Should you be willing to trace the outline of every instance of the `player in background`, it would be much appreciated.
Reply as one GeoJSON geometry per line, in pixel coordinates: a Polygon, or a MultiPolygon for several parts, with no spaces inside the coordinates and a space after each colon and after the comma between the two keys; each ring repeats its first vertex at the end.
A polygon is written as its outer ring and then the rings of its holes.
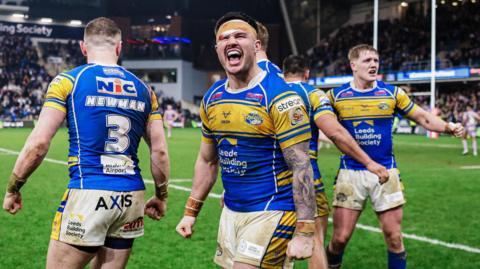
{"type": "Polygon", "coordinates": [[[365,165],[347,155],[342,156],[334,190],[333,213],[333,220],[334,228],[332,238],[327,248],[327,256],[330,268],[340,268],[342,261],[343,252],[354,230],[358,219],[365,206],[366,199],[370,197],[373,208],[377,214],[388,250],[388,269],[401,269],[406,268],[406,253],[402,238],[401,227],[403,212],[402,206],[405,202],[402,183],[393,152],[392,124],[395,113],[399,113],[416,122],[431,131],[449,133],[461,138],[465,130],[460,124],[448,123],[422,109],[412,102],[402,89],[376,80],[379,67],[379,56],[377,50],[371,46],[362,44],[349,49],[348,57],[353,74],[353,81],[331,90],[327,94],[337,115],[340,122],[350,133],[361,147],[375,161],[389,168],[389,180],[384,184],[378,184],[377,176],[366,170],[365,165]]]}
{"type": "Polygon", "coordinates": [[[256,63],[255,54],[259,51],[260,43],[257,38],[257,26],[255,20],[243,13],[231,12],[219,19],[215,27],[216,49],[219,59],[227,74],[227,79],[219,81],[208,90],[202,101],[200,112],[203,136],[199,154],[196,162],[194,180],[183,218],[177,226],[177,232],[187,238],[192,235],[197,216],[206,197],[216,181],[218,166],[221,166],[221,176],[225,192],[225,203],[220,221],[215,262],[223,268],[291,268],[293,264],[287,257],[297,259],[308,258],[312,255],[314,229],[315,197],[311,167],[308,155],[308,141],[311,137],[307,111],[300,97],[289,89],[288,85],[279,76],[262,71],[256,63]]]}
{"type": "Polygon", "coordinates": [[[165,110],[164,115],[165,124],[167,128],[167,137],[170,138],[171,136],[171,131],[173,127],[174,122],[178,119],[179,115],[172,107],[172,105],[167,105],[167,109],[165,110]]]}
{"type": "Polygon", "coordinates": [[[476,138],[477,132],[477,127],[479,120],[480,122],[480,117],[478,113],[474,111],[471,105],[467,105],[467,110],[463,113],[462,118],[462,122],[465,127],[466,131],[466,133],[463,139],[462,138],[463,149],[463,153],[461,154],[465,155],[468,154],[468,142],[467,144],[468,135],[472,140],[472,151],[474,156],[477,156],[478,153],[477,148],[477,142],[476,138]]]}
{"type": "Polygon", "coordinates": [[[345,154],[350,156],[367,167],[369,171],[378,176],[378,182],[381,184],[388,180],[388,174],[387,169],[371,159],[360,147],[349,133],[337,120],[329,100],[325,93],[321,90],[315,88],[307,83],[309,76],[309,67],[308,62],[303,56],[291,55],[283,60],[283,69],[285,81],[293,89],[302,97],[309,113],[312,135],[312,139],[310,140],[309,153],[311,163],[314,173],[314,183],[316,192],[317,210],[315,221],[315,247],[313,255],[309,262],[309,268],[315,269],[328,268],[327,263],[324,246],[324,239],[326,234],[328,223],[329,208],[319,167],[317,163],[318,153],[317,149],[319,130],[332,140],[337,147],[345,154]]]}
{"type": "Polygon", "coordinates": [[[23,207],[20,189],[46,156],[52,139],[62,122],[67,118],[70,145],[68,158],[70,181],[54,218],[47,258],[46,268],[84,268],[92,259],[91,268],[124,268],[128,260],[134,239],[143,235],[143,212],[156,221],[165,215],[169,172],[169,161],[161,117],[155,95],[147,86],[130,72],[117,65],[121,49],[121,31],[112,20],[102,17],[90,21],[85,28],[84,39],[80,45],[82,53],[87,57],[87,64],[57,75],[50,83],[38,122],[26,142],[13,168],[3,203],[3,209],[14,215],[23,207]],[[155,194],[145,205],[144,198],[145,187],[138,166],[137,149],[142,136],[150,148],[151,171],[155,182],[155,194]]]}
{"type": "Polygon", "coordinates": [[[282,72],[282,70],[276,65],[270,61],[267,55],[268,44],[269,40],[269,35],[268,30],[265,25],[257,21],[258,33],[258,39],[260,42],[260,48],[256,55],[256,59],[257,63],[261,69],[269,73],[273,73],[283,77],[282,72]]]}

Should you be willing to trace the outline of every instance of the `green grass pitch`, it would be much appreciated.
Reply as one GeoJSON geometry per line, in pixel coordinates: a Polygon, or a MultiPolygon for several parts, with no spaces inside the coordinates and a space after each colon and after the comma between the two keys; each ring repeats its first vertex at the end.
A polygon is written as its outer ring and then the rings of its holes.
{"type": "MultiPolygon", "coordinates": [[[[406,192],[407,202],[405,209],[403,227],[403,233],[432,239],[427,242],[411,239],[404,239],[408,254],[408,268],[431,269],[480,268],[480,169],[461,169],[462,166],[480,166],[480,157],[461,156],[460,140],[446,137],[431,141],[424,137],[396,135],[395,140],[395,150],[406,192]],[[446,247],[434,240],[470,247],[466,250],[446,247]]],[[[24,207],[19,214],[12,216],[4,212],[0,213],[0,268],[44,268],[52,220],[68,181],[67,166],[58,163],[44,162],[22,190],[24,207]]],[[[216,245],[217,225],[221,209],[217,198],[208,199],[198,219],[193,239],[186,240],[177,235],[174,229],[181,217],[188,192],[170,188],[167,217],[158,222],[147,219],[145,223],[145,236],[137,240],[127,268],[173,268],[186,269],[217,268],[212,261],[216,245]]],[[[386,268],[386,248],[381,234],[357,228],[346,251],[343,268],[354,269],[386,268]]],[[[192,179],[193,167],[199,146],[200,134],[199,129],[174,129],[172,138],[168,140],[172,168],[171,179],[192,179]]],[[[31,129],[0,129],[0,186],[5,186],[17,156],[5,153],[1,148],[19,152],[31,129]]],[[[320,150],[319,164],[331,198],[332,184],[338,165],[338,151],[333,148],[320,150]]],[[[56,160],[66,161],[68,146],[66,129],[61,129],[54,139],[47,157],[56,160]]],[[[150,179],[148,164],[148,150],[143,142],[139,151],[144,178],[150,179]]],[[[360,218],[360,224],[378,227],[375,215],[368,207],[360,218]]],[[[191,187],[191,181],[179,180],[170,184],[178,186],[191,187]]],[[[220,181],[211,192],[220,194],[222,190],[220,181]]],[[[295,268],[307,268],[306,262],[297,262],[295,268]]],[[[147,183],[147,197],[152,194],[152,185],[147,183]]]]}

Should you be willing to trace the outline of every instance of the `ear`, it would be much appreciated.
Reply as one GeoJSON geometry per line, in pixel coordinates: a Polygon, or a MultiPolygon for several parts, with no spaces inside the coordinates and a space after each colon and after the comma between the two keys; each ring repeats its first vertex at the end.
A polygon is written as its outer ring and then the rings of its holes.
{"type": "Polygon", "coordinates": [[[310,70],[308,69],[307,68],[304,72],[304,80],[307,81],[308,81],[310,74],[310,70]]]}
{"type": "Polygon", "coordinates": [[[116,56],[119,57],[122,49],[122,41],[118,41],[120,42],[117,42],[115,49],[116,56]]]}
{"type": "Polygon", "coordinates": [[[257,41],[256,39],[254,45],[255,49],[255,53],[259,52],[261,49],[261,44],[260,40],[257,39],[257,41]]]}
{"type": "Polygon", "coordinates": [[[354,62],[352,61],[351,60],[350,65],[352,72],[355,72],[356,68],[356,66],[354,62]]]}
{"type": "Polygon", "coordinates": [[[86,56],[87,56],[87,47],[85,42],[83,41],[79,41],[80,48],[83,55],[86,56]]]}

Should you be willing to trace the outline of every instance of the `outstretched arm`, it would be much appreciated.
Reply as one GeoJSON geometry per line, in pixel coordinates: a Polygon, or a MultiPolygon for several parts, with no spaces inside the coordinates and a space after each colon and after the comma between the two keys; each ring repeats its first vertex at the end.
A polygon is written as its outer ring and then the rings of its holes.
{"type": "Polygon", "coordinates": [[[4,210],[8,211],[9,213],[14,214],[22,208],[20,189],[26,182],[28,178],[36,169],[40,165],[47,153],[52,139],[65,118],[65,112],[49,107],[44,107],[41,112],[37,124],[28,138],[23,148],[18,157],[8,183],[3,205],[4,210]]]}
{"type": "Polygon", "coordinates": [[[290,146],[282,150],[285,159],[289,167],[293,173],[293,195],[297,219],[296,230],[292,241],[288,244],[287,255],[292,258],[299,259],[309,258],[312,254],[313,248],[313,235],[315,228],[314,219],[316,208],[315,191],[313,183],[313,172],[308,154],[309,144],[308,140],[290,146]]]}
{"type": "Polygon", "coordinates": [[[411,114],[408,117],[418,123],[418,124],[431,131],[449,133],[457,137],[462,137],[464,133],[464,128],[458,123],[448,123],[444,121],[440,118],[430,113],[419,107],[411,114]]]}
{"type": "Polygon", "coordinates": [[[146,132],[144,138],[150,150],[150,167],[155,186],[155,195],[147,201],[145,208],[145,212],[151,219],[158,220],[163,217],[166,211],[166,202],[168,194],[168,181],[170,174],[170,162],[168,154],[168,149],[164,133],[162,120],[150,120],[147,124],[146,132]]]}
{"type": "Polygon", "coordinates": [[[377,175],[381,184],[388,180],[388,172],[386,168],[371,159],[368,154],[364,152],[350,134],[337,120],[332,114],[325,114],[318,117],[315,121],[317,126],[337,147],[341,151],[345,154],[348,155],[364,165],[371,172],[377,175]]]}
{"type": "Polygon", "coordinates": [[[194,177],[193,179],[192,190],[185,206],[184,216],[176,228],[176,230],[182,237],[189,238],[193,233],[193,227],[203,204],[203,203],[216,181],[218,172],[218,161],[217,152],[215,144],[202,142],[200,147],[200,151],[197,158],[195,165],[194,177]]]}

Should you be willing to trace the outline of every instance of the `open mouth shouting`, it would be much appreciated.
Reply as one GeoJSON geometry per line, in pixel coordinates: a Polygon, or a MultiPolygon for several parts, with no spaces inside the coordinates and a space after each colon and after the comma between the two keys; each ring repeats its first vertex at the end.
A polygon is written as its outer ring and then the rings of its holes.
{"type": "Polygon", "coordinates": [[[226,51],[226,57],[227,61],[230,66],[236,66],[240,64],[242,56],[243,56],[242,51],[238,48],[227,48],[226,51]]]}

